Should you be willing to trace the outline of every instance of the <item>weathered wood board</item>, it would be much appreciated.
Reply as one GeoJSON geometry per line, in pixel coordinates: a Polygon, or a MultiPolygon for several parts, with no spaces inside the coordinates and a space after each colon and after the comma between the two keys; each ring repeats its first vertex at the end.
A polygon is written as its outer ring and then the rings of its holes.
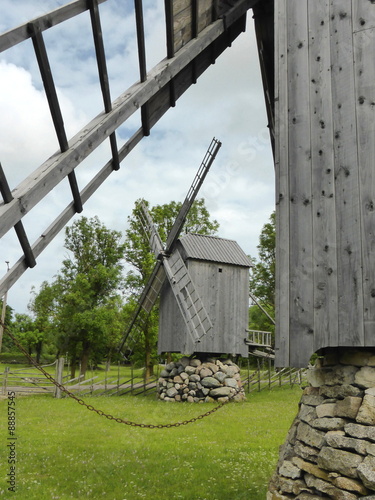
{"type": "Polygon", "coordinates": [[[275,10],[276,90],[275,101],[276,123],[276,152],[277,188],[276,195],[278,228],[277,235],[277,303],[276,364],[280,366],[305,366],[313,352],[326,347],[343,346],[375,346],[375,340],[375,135],[375,3],[365,0],[277,0],[275,10]]]}
{"type": "Polygon", "coordinates": [[[213,325],[212,331],[201,339],[200,343],[195,343],[188,332],[182,316],[179,311],[169,283],[165,283],[161,291],[158,352],[181,352],[185,354],[200,353],[223,354],[239,354],[244,357],[248,357],[248,348],[244,342],[248,321],[248,291],[249,281],[248,268],[239,266],[222,263],[196,260],[187,260],[187,266],[195,287],[203,303],[213,325]]]}

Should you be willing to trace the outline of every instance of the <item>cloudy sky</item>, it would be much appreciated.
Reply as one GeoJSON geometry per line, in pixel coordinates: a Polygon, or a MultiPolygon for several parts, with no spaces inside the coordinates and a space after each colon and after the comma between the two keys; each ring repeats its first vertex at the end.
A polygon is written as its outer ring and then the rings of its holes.
{"type": "MultiPolygon", "coordinates": [[[[90,217],[97,215],[108,227],[124,232],[135,201],[142,197],[153,205],[183,200],[213,136],[221,140],[223,145],[199,195],[205,197],[210,214],[220,223],[219,236],[236,240],[247,254],[257,256],[258,234],[274,208],[274,172],[252,20],[249,14],[247,31],[240,36],[178,101],[176,106],[167,113],[124,161],[119,171],[112,174],[84,207],[83,215],[90,217]]],[[[0,54],[0,160],[12,189],[59,148],[51,120],[31,42],[29,40],[0,54]]],[[[93,48],[89,14],[85,13],[43,33],[60,101],[68,137],[73,135],[103,109],[93,48]]],[[[132,1],[108,0],[100,8],[111,90],[112,101],[139,79],[132,1]]],[[[9,291],[8,304],[18,312],[26,312],[32,286],[38,287],[43,280],[51,280],[59,269],[65,253],[63,231],[37,260],[37,267],[27,271],[9,291]]],[[[71,200],[68,181],[64,181],[23,220],[29,238],[32,243],[71,200]]],[[[147,59],[148,71],[166,56],[163,1],[144,0],[147,59]]],[[[2,15],[0,19],[0,33],[66,3],[62,0],[2,0],[2,15]]],[[[107,141],[75,170],[81,189],[111,157],[107,141]]],[[[5,261],[16,262],[21,254],[13,230],[0,241],[0,276],[6,268],[5,261]]],[[[140,125],[140,115],[135,113],[117,135],[120,147],[140,125]]]]}

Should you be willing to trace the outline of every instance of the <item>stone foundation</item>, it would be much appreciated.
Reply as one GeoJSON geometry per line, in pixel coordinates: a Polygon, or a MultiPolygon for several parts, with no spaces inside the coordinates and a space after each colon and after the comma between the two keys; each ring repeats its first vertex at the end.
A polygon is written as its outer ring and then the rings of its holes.
{"type": "Polygon", "coordinates": [[[288,434],[286,442],[280,449],[279,462],[269,485],[267,500],[287,500],[291,499],[306,500],[320,499],[351,500],[362,499],[375,500],[375,350],[346,348],[330,349],[308,373],[309,386],[303,391],[298,414],[288,434]]]}
{"type": "Polygon", "coordinates": [[[167,364],[161,373],[158,383],[158,390],[159,398],[165,401],[183,401],[200,403],[207,402],[226,402],[230,399],[237,401],[245,400],[245,395],[240,376],[240,369],[235,363],[230,360],[221,361],[212,359],[202,360],[195,358],[182,357],[178,362],[174,362],[167,364]]]}

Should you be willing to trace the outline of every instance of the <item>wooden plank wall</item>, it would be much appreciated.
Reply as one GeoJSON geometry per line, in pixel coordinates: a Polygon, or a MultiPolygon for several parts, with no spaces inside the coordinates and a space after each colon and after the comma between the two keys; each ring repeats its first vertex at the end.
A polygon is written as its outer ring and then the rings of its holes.
{"type": "Polygon", "coordinates": [[[246,358],[248,354],[248,348],[244,342],[248,325],[248,268],[226,264],[188,260],[187,265],[195,286],[203,302],[213,324],[213,333],[208,336],[202,338],[200,344],[194,344],[188,332],[180,312],[176,304],[176,300],[168,283],[164,285],[161,294],[159,328],[158,352],[180,352],[187,354],[202,352],[216,354],[240,354],[246,358]]]}
{"type": "Polygon", "coordinates": [[[277,300],[276,365],[305,367],[312,353],[327,346],[375,346],[375,71],[374,57],[375,45],[375,3],[369,0],[275,0],[275,63],[276,162],[277,246],[277,300]]]}

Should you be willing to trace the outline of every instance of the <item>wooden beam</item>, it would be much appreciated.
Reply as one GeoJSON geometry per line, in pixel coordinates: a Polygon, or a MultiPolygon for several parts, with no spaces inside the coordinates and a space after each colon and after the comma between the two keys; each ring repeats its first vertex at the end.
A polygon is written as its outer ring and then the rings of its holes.
{"type": "Polygon", "coordinates": [[[167,58],[171,58],[175,56],[174,43],[174,27],[173,4],[173,0],[165,0],[165,6],[166,28],[167,51],[167,58]]]}
{"type": "Polygon", "coordinates": [[[192,38],[196,38],[198,35],[198,20],[199,16],[198,1],[200,0],[192,0],[191,9],[192,7],[192,38]]]}
{"type": "MultiPolygon", "coordinates": [[[[35,258],[32,251],[25,231],[23,225],[20,220],[14,227],[19,241],[24,254],[25,267],[33,268],[36,264],[35,258]]],[[[0,192],[2,196],[5,203],[10,203],[13,199],[5,174],[2,167],[0,162],[0,192]]],[[[5,289],[4,292],[1,296],[3,296],[6,291],[5,289]]]]}
{"type": "Polygon", "coordinates": [[[259,2],[254,8],[254,21],[256,33],[261,73],[265,98],[270,135],[273,152],[275,156],[275,69],[275,55],[274,57],[275,47],[274,27],[275,23],[274,0],[259,2]]]}
{"type": "Polygon", "coordinates": [[[63,153],[57,153],[47,160],[31,175],[22,182],[14,191],[14,200],[5,206],[0,206],[0,218],[2,222],[0,229],[0,238],[12,227],[42,199],[66,176],[128,118],[155,95],[190,64],[192,60],[210,46],[224,31],[222,20],[218,20],[200,33],[198,37],[190,42],[178,52],[174,58],[161,61],[150,73],[147,81],[134,84],[117,99],[113,103],[111,112],[100,114],[78,133],[72,139],[69,143],[69,149],[63,153]]]}
{"type": "MultiPolygon", "coordinates": [[[[37,17],[30,21],[33,24],[39,27],[40,31],[44,31],[56,25],[88,10],[87,1],[85,0],[76,0],[70,3],[41,16],[37,17]]],[[[29,23],[25,23],[0,35],[0,53],[10,48],[27,39],[31,36],[28,30],[29,23]]],[[[108,0],[98,0],[98,3],[102,3],[108,0]]]]}
{"type": "Polygon", "coordinates": [[[87,0],[89,6],[92,29],[99,75],[100,85],[104,103],[104,108],[107,113],[112,110],[108,74],[102,32],[97,0],[87,0]]]}
{"type": "MultiPolygon", "coordinates": [[[[138,55],[140,75],[140,81],[144,83],[147,79],[146,54],[145,45],[144,23],[143,18],[143,9],[142,0],[135,0],[135,5],[136,27],[137,37],[138,55]]],[[[142,106],[141,111],[141,120],[144,133],[145,136],[149,136],[150,132],[150,126],[149,107],[148,102],[142,106]]]]}
{"type": "Polygon", "coordinates": [[[143,9],[142,0],[135,0],[135,6],[136,28],[137,37],[138,55],[141,82],[144,82],[147,78],[146,58],[145,43],[144,25],[143,16],[143,9]]]}
{"type": "MultiPolygon", "coordinates": [[[[149,108],[154,99],[153,111],[147,112],[148,125],[150,129],[170,107],[170,81],[174,79],[177,99],[210,64],[212,42],[216,40],[217,56],[227,47],[227,37],[222,20],[218,20],[215,24],[208,27],[200,33],[198,37],[180,50],[175,58],[162,60],[150,73],[148,81],[135,84],[120,96],[112,105],[112,111],[100,114],[75,136],[69,143],[69,149],[63,153],[57,153],[50,158],[13,191],[15,198],[6,206],[0,203],[0,237],[19,222],[23,216],[27,213],[65,177],[74,174],[74,168],[82,161],[107,137],[140,107],[149,108]]],[[[36,258],[66,225],[75,213],[74,204],[70,203],[66,208],[31,247],[33,254],[36,258]]],[[[110,160],[79,194],[84,204],[113,171],[113,160],[110,160]]],[[[27,268],[28,264],[24,255],[0,281],[0,294],[2,294],[14,284],[27,268]]],[[[119,151],[119,163],[125,158],[147,133],[143,125],[119,151]]],[[[233,40],[244,28],[244,18],[239,16],[233,20],[232,34],[233,40]]]]}
{"type": "MultiPolygon", "coordinates": [[[[42,34],[38,26],[34,25],[33,23],[29,23],[28,30],[31,36],[37,60],[41,75],[47,98],[51,114],[61,151],[62,152],[67,151],[69,147],[60,106],[49,62],[47,53],[42,34]]],[[[73,171],[68,174],[71,189],[77,213],[82,213],[83,208],[78,189],[76,177],[74,171],[73,171]]]]}
{"type": "MultiPolygon", "coordinates": [[[[53,222],[42,234],[31,247],[32,256],[38,257],[45,249],[60,231],[67,225],[70,220],[76,213],[74,204],[70,203],[53,222]]],[[[15,284],[22,274],[26,271],[28,267],[34,267],[29,265],[28,259],[25,254],[15,263],[9,271],[0,281],[0,297],[15,284]]],[[[89,199],[114,170],[112,164],[112,160],[109,160],[100,171],[87,185],[80,194],[83,203],[86,203],[89,199]]],[[[127,155],[131,152],[144,136],[142,129],[139,129],[122,147],[119,151],[119,158],[122,162],[127,155]]],[[[0,186],[3,185],[0,178],[0,186]]],[[[22,222],[17,223],[22,225],[22,222]]]]}
{"type": "Polygon", "coordinates": [[[64,152],[69,148],[62,115],[58,98],[46,49],[41,31],[38,26],[31,23],[29,23],[28,28],[33,44],[37,60],[43,83],[56,133],[61,151],[64,152]]]}
{"type": "MultiPolygon", "coordinates": [[[[88,0],[95,48],[99,77],[105,112],[108,113],[112,110],[109,82],[104,45],[101,25],[98,6],[98,0],[88,0]]],[[[115,131],[110,136],[110,143],[112,154],[114,170],[118,170],[120,166],[118,155],[117,141],[115,131]]]]}

